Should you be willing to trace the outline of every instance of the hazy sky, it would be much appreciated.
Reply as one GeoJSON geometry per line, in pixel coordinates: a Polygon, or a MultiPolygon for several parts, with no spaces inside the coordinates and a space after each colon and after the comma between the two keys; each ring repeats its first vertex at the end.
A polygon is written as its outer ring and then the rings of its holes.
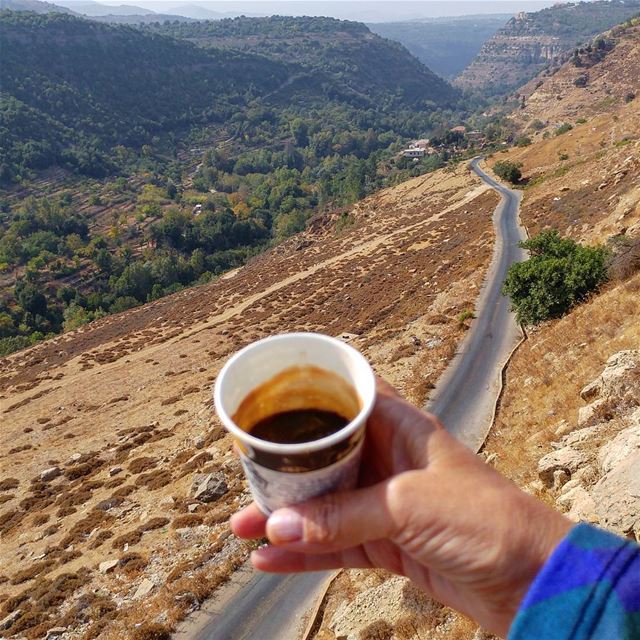
{"type": "Polygon", "coordinates": [[[546,1],[542,0],[419,0],[409,1],[401,0],[375,1],[366,0],[326,1],[293,0],[287,1],[261,0],[233,0],[219,1],[191,0],[97,0],[104,4],[133,4],[157,11],[166,12],[181,5],[195,5],[205,7],[211,11],[267,15],[271,14],[294,15],[326,15],[341,18],[373,22],[446,16],[457,16],[484,13],[512,14],[521,11],[536,11],[557,3],[557,0],[546,1]]]}

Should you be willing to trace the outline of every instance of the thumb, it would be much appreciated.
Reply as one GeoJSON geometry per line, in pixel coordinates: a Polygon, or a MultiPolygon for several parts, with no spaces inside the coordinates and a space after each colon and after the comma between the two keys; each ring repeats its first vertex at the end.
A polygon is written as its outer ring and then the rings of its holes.
{"type": "Polygon", "coordinates": [[[278,510],[269,517],[266,526],[266,534],[273,545],[304,553],[328,553],[355,547],[370,541],[392,537],[399,528],[389,508],[389,481],[372,486],[352,491],[333,494],[299,505],[278,510]]]}

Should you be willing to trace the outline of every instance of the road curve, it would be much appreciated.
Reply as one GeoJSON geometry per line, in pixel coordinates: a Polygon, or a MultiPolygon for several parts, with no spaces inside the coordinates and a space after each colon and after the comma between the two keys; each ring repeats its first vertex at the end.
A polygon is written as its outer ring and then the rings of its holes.
{"type": "MultiPolygon", "coordinates": [[[[501,295],[502,284],[509,266],[524,257],[524,252],[517,245],[526,235],[517,222],[521,194],[504,187],[481,170],[479,157],[471,162],[471,169],[486,183],[501,194],[502,200],[494,214],[496,241],[493,259],[476,307],[476,317],[456,357],[448,368],[434,391],[429,409],[441,418],[447,429],[477,452],[486,437],[501,387],[501,375],[503,366],[520,339],[519,329],[509,309],[508,300],[501,295]]],[[[330,573],[282,576],[252,573],[234,596],[217,610],[215,603],[208,603],[199,614],[198,628],[186,633],[178,633],[177,637],[192,640],[297,640],[290,635],[292,630],[311,606],[317,593],[330,573]]]]}
{"type": "Polygon", "coordinates": [[[525,253],[517,244],[526,238],[526,232],[519,223],[519,209],[522,193],[509,189],[496,181],[483,171],[479,165],[481,158],[475,158],[469,167],[487,184],[499,193],[502,199],[495,211],[493,220],[496,238],[493,258],[483,288],[477,301],[475,313],[476,317],[456,356],[440,379],[428,404],[428,410],[438,416],[449,431],[476,452],[480,449],[491,426],[494,412],[502,386],[502,370],[523,335],[510,308],[509,301],[501,292],[506,273],[512,264],[525,259],[525,253]]]}

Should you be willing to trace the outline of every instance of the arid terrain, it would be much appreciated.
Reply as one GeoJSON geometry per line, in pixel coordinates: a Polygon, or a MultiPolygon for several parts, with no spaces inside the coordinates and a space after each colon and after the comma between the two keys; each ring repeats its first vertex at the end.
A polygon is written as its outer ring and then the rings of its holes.
{"type": "Polygon", "coordinates": [[[463,167],[415,179],[363,201],[345,215],[315,219],[309,230],[212,284],[189,290],[122,314],[109,317],[0,361],[0,407],[3,429],[0,469],[1,531],[0,624],[6,637],[42,638],[54,628],[59,638],[145,638],[155,624],[166,630],[206,598],[245,560],[249,548],[229,534],[227,517],[249,499],[232,444],[214,418],[209,390],[223,362],[233,351],[258,338],[289,330],[313,330],[344,337],[364,352],[378,370],[417,403],[422,403],[467,329],[460,315],[472,308],[493,249],[491,218],[498,197],[463,167]]]}
{"type": "MultiPolygon", "coordinates": [[[[640,284],[638,248],[640,241],[640,173],[639,102],[626,97],[640,89],[637,67],[638,25],[608,34],[617,45],[589,69],[589,87],[577,87],[573,80],[586,70],[568,62],[552,77],[541,76],[519,92],[527,97],[525,109],[514,112],[512,118],[532,140],[532,145],[500,152],[486,162],[490,168],[500,159],[522,163],[524,197],[520,217],[531,235],[549,227],[587,244],[608,243],[616,255],[611,280],[601,292],[563,318],[530,330],[506,369],[506,384],[494,425],[480,455],[523,488],[565,512],[575,520],[589,521],[640,541],[640,492],[637,485],[637,450],[640,425],[637,390],[640,336],[640,284]],[[556,136],[557,127],[568,121],[574,128],[556,136]],[[537,121],[544,125],[537,133],[530,123],[537,121]]],[[[323,600],[316,640],[335,640],[339,635],[367,640],[389,637],[399,640],[433,639],[480,640],[491,638],[470,621],[433,603],[414,591],[408,583],[378,572],[341,572],[323,600]]]]}

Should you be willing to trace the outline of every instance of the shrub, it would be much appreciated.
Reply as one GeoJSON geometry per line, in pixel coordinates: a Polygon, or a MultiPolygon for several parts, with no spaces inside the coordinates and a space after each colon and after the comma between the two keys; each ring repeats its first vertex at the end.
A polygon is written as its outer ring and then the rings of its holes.
{"type": "Polygon", "coordinates": [[[531,138],[524,136],[517,139],[516,144],[517,147],[526,147],[531,146],[532,142],[531,138]]]}
{"type": "Polygon", "coordinates": [[[470,320],[475,318],[475,313],[471,310],[466,310],[459,314],[458,318],[458,322],[461,327],[465,326],[466,320],[470,320]]]}
{"type": "Polygon", "coordinates": [[[558,127],[555,132],[555,135],[558,136],[562,135],[572,130],[573,126],[569,123],[564,123],[558,127]]]}
{"type": "Polygon", "coordinates": [[[581,302],[607,280],[607,264],[608,250],[603,247],[588,247],[580,245],[568,238],[562,238],[556,230],[544,232],[519,245],[530,251],[531,256],[527,261],[513,265],[509,270],[504,287],[504,293],[509,296],[519,322],[526,325],[536,325],[546,320],[560,317],[566,313],[575,305],[581,302]]]}
{"type": "Polygon", "coordinates": [[[583,88],[587,86],[589,79],[588,75],[584,74],[583,74],[579,76],[574,80],[574,84],[576,87],[583,88]]]}
{"type": "Polygon", "coordinates": [[[521,169],[521,165],[510,161],[506,160],[497,162],[494,166],[494,172],[501,178],[515,184],[519,183],[522,177],[521,169]]]}

